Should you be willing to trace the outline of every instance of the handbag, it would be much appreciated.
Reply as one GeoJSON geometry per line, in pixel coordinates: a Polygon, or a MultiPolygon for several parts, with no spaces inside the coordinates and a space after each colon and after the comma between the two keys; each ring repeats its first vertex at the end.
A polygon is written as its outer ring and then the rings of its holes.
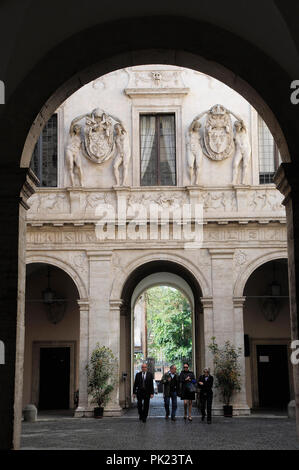
{"type": "Polygon", "coordinates": [[[197,388],[196,383],[193,383],[191,382],[187,384],[186,385],[187,390],[191,393],[193,393],[197,392],[197,388]]]}

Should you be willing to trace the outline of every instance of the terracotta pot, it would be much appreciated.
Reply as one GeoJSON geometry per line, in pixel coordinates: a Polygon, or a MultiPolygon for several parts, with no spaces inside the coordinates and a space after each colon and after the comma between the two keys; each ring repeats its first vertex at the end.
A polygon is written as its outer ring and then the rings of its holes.
{"type": "Polygon", "coordinates": [[[103,418],[103,414],[104,408],[102,407],[97,407],[95,408],[94,409],[94,418],[103,418]]]}
{"type": "Polygon", "coordinates": [[[233,415],[233,406],[231,405],[224,405],[223,408],[224,417],[232,417],[233,415]]]}

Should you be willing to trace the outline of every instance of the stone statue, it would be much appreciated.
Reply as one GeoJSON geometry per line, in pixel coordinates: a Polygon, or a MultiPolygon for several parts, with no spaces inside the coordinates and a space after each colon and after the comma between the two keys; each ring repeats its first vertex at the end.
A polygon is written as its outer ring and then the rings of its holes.
{"type": "Polygon", "coordinates": [[[244,121],[242,119],[238,119],[234,124],[235,134],[234,138],[236,150],[233,162],[233,179],[232,184],[237,184],[239,168],[241,161],[242,163],[242,185],[246,184],[246,178],[251,155],[251,148],[247,131],[244,121]]]}
{"type": "Polygon", "coordinates": [[[77,169],[80,185],[83,186],[83,175],[81,159],[81,127],[78,123],[86,115],[81,115],[73,120],[70,127],[69,134],[69,140],[66,149],[66,164],[70,175],[71,185],[74,186],[75,176],[75,169],[77,169]]]}
{"type": "Polygon", "coordinates": [[[83,177],[80,152],[91,162],[99,164],[104,163],[115,156],[113,167],[116,183],[119,187],[120,183],[119,167],[123,164],[123,185],[127,185],[128,170],[131,154],[128,134],[123,123],[119,119],[108,114],[99,108],[95,108],[92,112],[76,117],[72,122],[70,128],[70,139],[66,149],[66,159],[70,174],[71,182],[74,187],[74,168],[76,167],[78,171],[81,187],[83,184],[83,177]],[[83,135],[81,139],[81,126],[77,123],[85,117],[85,121],[82,126],[83,130],[83,135]]]}
{"type": "Polygon", "coordinates": [[[194,169],[196,174],[195,179],[195,184],[199,186],[200,174],[200,169],[202,161],[202,152],[200,132],[201,124],[197,116],[192,122],[188,130],[187,148],[188,148],[187,162],[188,166],[190,180],[190,184],[192,185],[194,169]]]}
{"type": "Polygon", "coordinates": [[[114,134],[116,153],[116,157],[113,165],[114,173],[116,181],[116,185],[119,186],[120,182],[119,168],[122,163],[123,169],[123,181],[122,185],[125,186],[127,185],[128,170],[131,153],[130,155],[130,151],[129,142],[127,132],[122,122],[119,120],[114,126],[114,134]]]}

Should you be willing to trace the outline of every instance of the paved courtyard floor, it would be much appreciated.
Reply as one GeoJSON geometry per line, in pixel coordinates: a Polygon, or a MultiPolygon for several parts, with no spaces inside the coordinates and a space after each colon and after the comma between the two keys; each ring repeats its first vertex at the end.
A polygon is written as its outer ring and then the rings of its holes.
{"type": "Polygon", "coordinates": [[[202,422],[197,409],[193,408],[193,422],[185,422],[183,418],[183,408],[180,400],[176,421],[165,420],[162,398],[158,396],[151,401],[150,415],[146,423],[139,422],[136,409],[131,409],[120,418],[105,418],[97,420],[92,418],[74,418],[68,413],[41,413],[35,423],[23,422],[22,433],[21,450],[38,450],[62,449],[71,450],[140,450],[220,450],[224,449],[233,450],[299,450],[299,443],[296,433],[295,421],[282,416],[272,415],[253,415],[249,417],[236,417],[232,418],[214,417],[211,425],[202,422]]]}

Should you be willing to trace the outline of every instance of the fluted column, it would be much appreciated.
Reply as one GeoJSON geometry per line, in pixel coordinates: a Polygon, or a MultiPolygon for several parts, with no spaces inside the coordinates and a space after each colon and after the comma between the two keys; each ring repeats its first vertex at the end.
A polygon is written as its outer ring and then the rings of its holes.
{"type": "Polygon", "coordinates": [[[81,417],[89,415],[93,412],[88,405],[87,375],[86,366],[89,360],[89,301],[86,299],[81,299],[77,301],[79,306],[80,312],[80,334],[79,357],[79,401],[78,406],[74,414],[75,417],[81,417]]]}

